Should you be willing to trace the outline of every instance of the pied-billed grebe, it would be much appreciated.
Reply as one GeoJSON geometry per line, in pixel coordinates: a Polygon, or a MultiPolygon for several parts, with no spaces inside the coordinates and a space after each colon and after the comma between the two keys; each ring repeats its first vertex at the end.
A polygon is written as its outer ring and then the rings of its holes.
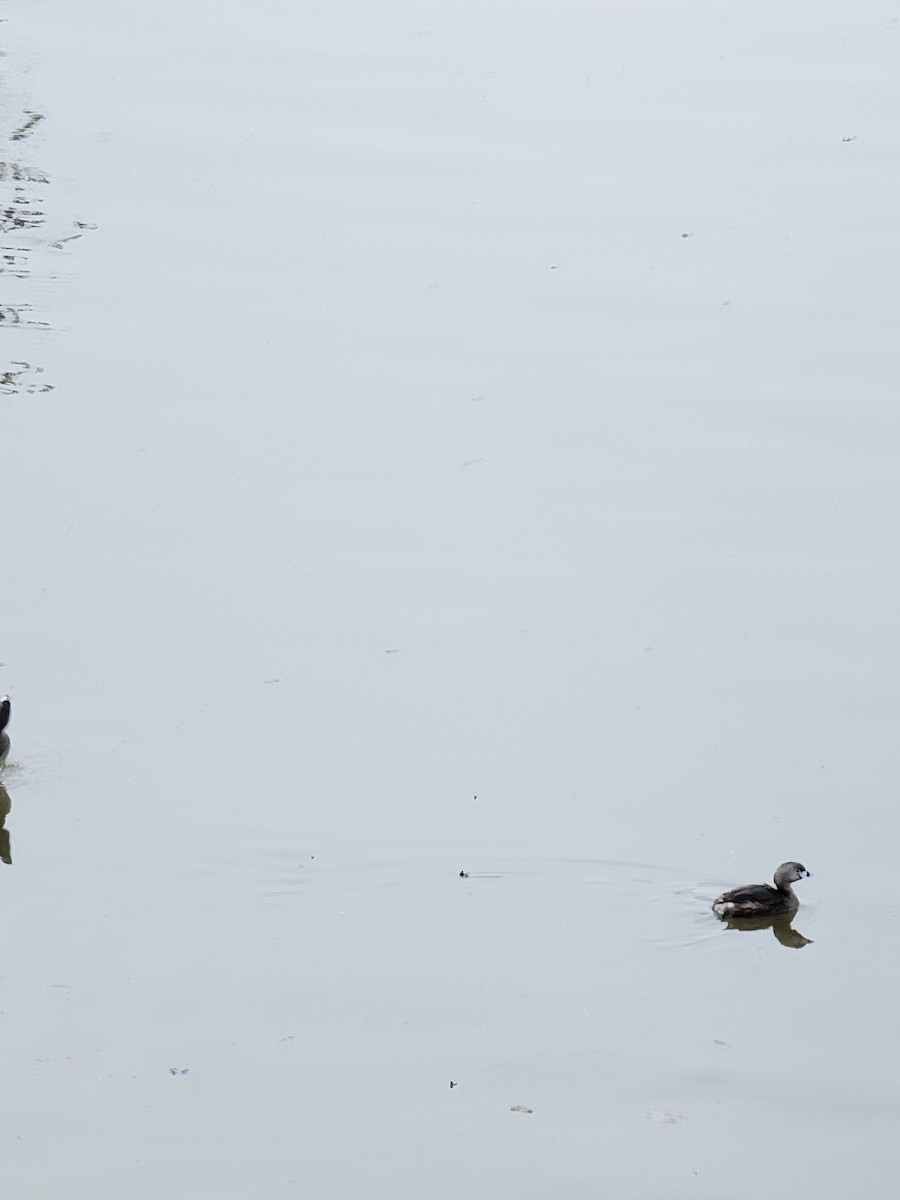
{"type": "Polygon", "coordinates": [[[784,863],[775,871],[774,878],[775,888],[767,884],[756,884],[740,886],[719,896],[712,906],[714,912],[722,918],[761,917],[795,912],[800,904],[791,886],[794,882],[811,875],[801,863],[791,861],[784,863]]]}
{"type": "Polygon", "coordinates": [[[10,746],[9,736],[4,732],[9,720],[11,711],[11,703],[8,696],[0,697],[0,766],[4,762],[8,753],[10,746]]]}

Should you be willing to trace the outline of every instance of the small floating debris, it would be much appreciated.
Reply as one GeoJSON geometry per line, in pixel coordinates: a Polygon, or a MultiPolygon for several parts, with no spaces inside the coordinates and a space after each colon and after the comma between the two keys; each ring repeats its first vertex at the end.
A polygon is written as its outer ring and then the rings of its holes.
{"type": "Polygon", "coordinates": [[[685,1119],[683,1114],[675,1113],[668,1110],[648,1110],[645,1115],[648,1119],[653,1121],[658,1124],[670,1126],[680,1123],[685,1119]]]}
{"type": "Polygon", "coordinates": [[[527,1105],[521,1104],[517,1104],[510,1107],[510,1111],[518,1113],[533,1114],[533,1109],[527,1105]]]}
{"type": "Polygon", "coordinates": [[[172,1076],[185,1076],[189,1074],[189,1068],[174,1067],[170,1067],[169,1071],[172,1076]]]}

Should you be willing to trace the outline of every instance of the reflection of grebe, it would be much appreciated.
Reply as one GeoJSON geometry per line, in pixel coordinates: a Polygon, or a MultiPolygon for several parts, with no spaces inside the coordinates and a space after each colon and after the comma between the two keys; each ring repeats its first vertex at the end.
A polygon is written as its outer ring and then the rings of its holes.
{"type": "Polygon", "coordinates": [[[0,765],[1,767],[8,754],[10,746],[9,736],[4,732],[10,719],[11,707],[11,703],[8,696],[4,696],[0,698],[0,765]]]}
{"type": "Polygon", "coordinates": [[[771,929],[775,937],[781,944],[790,948],[801,948],[811,943],[811,939],[807,938],[793,927],[792,923],[796,913],[789,913],[771,917],[731,918],[723,918],[724,923],[730,930],[749,931],[756,930],[771,929]]]}
{"type": "Polygon", "coordinates": [[[767,884],[754,884],[741,886],[719,896],[712,906],[715,913],[722,918],[738,918],[769,917],[794,913],[800,904],[790,884],[811,875],[799,862],[785,862],[774,873],[775,888],[767,884]]]}

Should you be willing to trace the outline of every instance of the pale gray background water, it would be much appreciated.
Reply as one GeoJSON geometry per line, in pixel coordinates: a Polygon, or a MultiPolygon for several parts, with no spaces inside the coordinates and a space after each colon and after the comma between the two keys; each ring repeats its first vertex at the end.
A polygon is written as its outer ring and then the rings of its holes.
{"type": "Polygon", "coordinates": [[[898,1172],[896,880],[898,739],[897,400],[900,12],[892,3],[660,3],[330,5],[15,1],[3,6],[3,134],[37,110],[45,119],[3,157],[46,173],[39,228],[3,236],[32,255],[30,275],[3,274],[4,297],[36,323],[0,327],[4,358],[44,369],[0,398],[3,517],[0,686],[15,699],[7,785],[13,866],[1,866],[2,1177],[10,1195],[29,1198],[472,1197],[744,1200],[783,1189],[801,1200],[887,1193],[898,1172]],[[722,887],[763,878],[789,856],[810,867],[796,926],[813,944],[787,949],[768,932],[726,931],[708,911],[722,887]]]}

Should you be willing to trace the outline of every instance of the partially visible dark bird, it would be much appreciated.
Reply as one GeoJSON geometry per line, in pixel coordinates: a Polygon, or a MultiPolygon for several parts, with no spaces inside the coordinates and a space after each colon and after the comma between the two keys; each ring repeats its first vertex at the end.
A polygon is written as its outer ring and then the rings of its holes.
{"type": "Polygon", "coordinates": [[[4,732],[9,721],[11,712],[11,703],[8,696],[4,695],[0,700],[0,765],[1,767],[8,754],[10,746],[10,741],[8,735],[4,732]]]}

